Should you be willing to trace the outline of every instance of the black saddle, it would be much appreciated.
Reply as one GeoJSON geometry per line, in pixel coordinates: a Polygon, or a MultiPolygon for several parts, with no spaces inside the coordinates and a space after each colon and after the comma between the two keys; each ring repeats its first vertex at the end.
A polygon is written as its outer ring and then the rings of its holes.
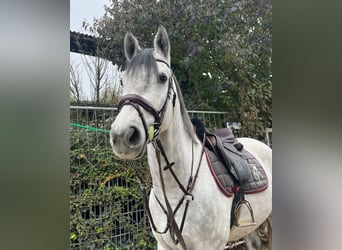
{"type": "Polygon", "coordinates": [[[225,128],[219,129],[214,132],[207,132],[201,121],[197,119],[192,119],[192,123],[194,124],[197,136],[204,144],[209,167],[218,187],[222,193],[229,197],[231,197],[234,193],[233,203],[232,205],[230,227],[234,225],[239,227],[244,226],[251,226],[255,225],[253,210],[250,204],[245,198],[245,194],[256,193],[265,190],[268,186],[268,182],[267,177],[261,165],[255,157],[245,149],[243,145],[239,142],[238,142],[230,128],[225,128]],[[242,223],[238,221],[241,206],[245,205],[247,207],[250,213],[251,221],[242,223]]]}
{"type": "Polygon", "coordinates": [[[204,142],[212,167],[216,175],[228,193],[232,193],[237,188],[242,189],[244,193],[254,193],[262,191],[266,189],[268,185],[267,177],[261,165],[255,157],[245,149],[243,145],[239,142],[238,142],[230,128],[222,128],[212,132],[207,132],[205,129],[203,124],[197,119],[191,119],[196,129],[196,133],[200,140],[204,142]]]}

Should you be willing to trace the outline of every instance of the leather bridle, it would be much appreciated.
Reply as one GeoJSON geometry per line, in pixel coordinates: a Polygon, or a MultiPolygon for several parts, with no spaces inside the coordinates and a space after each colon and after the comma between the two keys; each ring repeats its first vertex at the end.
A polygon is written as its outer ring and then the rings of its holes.
{"type": "MultiPolygon", "coordinates": [[[[168,101],[171,97],[172,92],[173,94],[172,99],[173,107],[175,106],[176,94],[173,88],[173,74],[169,78],[168,85],[168,89],[167,96],[160,110],[158,112],[150,102],[143,97],[139,95],[135,94],[128,94],[122,97],[119,102],[118,107],[119,111],[126,105],[130,105],[134,107],[137,111],[142,121],[145,133],[146,143],[154,141],[158,136],[160,131],[160,127],[163,121],[165,114],[167,106],[168,101]],[[144,109],[154,117],[154,121],[153,126],[148,127],[144,116],[140,108],[140,107],[144,109]]],[[[170,68],[167,62],[156,58],[156,61],[166,64],[170,68]]]]}
{"type": "MultiPolygon", "coordinates": [[[[131,163],[139,179],[142,184],[144,205],[153,230],[159,234],[165,234],[169,229],[171,238],[175,244],[180,243],[184,250],[188,250],[187,249],[182,233],[190,201],[194,200],[192,193],[196,182],[204,151],[204,146],[201,154],[200,161],[194,174],[193,163],[194,158],[193,145],[192,143],[192,158],[191,173],[186,187],[181,183],[172,168],[175,164],[175,162],[170,162],[166,154],[163,146],[158,138],[167,107],[168,102],[171,98],[172,94],[172,100],[173,108],[175,107],[176,97],[176,93],[173,88],[173,72],[169,79],[167,96],[160,110],[158,112],[150,102],[141,96],[136,94],[128,94],[122,97],[118,105],[119,112],[125,105],[130,105],[135,108],[138,113],[144,127],[145,133],[145,145],[151,142],[155,150],[157,161],[158,162],[160,179],[164,198],[165,206],[162,203],[159,198],[155,195],[154,196],[162,210],[165,214],[167,218],[167,224],[165,229],[161,231],[158,230],[153,219],[149,206],[145,184],[143,185],[144,181],[141,175],[131,163]],[[169,170],[171,174],[184,194],[178,203],[175,209],[173,211],[166,194],[164,179],[162,171],[169,170]],[[180,227],[176,222],[175,217],[178,210],[185,200],[185,206],[180,227]],[[149,128],[147,125],[146,120],[142,111],[141,108],[145,109],[149,113],[154,117],[154,123],[149,128]],[[165,160],[166,166],[162,168],[161,163],[161,156],[165,160]]],[[[171,69],[167,62],[159,59],[155,60],[165,64],[171,69]]]]}

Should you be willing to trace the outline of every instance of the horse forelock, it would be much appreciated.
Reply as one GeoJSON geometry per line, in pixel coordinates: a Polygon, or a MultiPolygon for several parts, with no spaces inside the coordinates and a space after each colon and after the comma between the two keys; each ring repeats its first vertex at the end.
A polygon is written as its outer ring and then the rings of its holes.
{"type": "Polygon", "coordinates": [[[126,67],[126,71],[128,74],[132,74],[138,71],[139,70],[145,70],[147,73],[147,78],[149,79],[153,74],[156,75],[158,74],[158,70],[157,66],[156,61],[153,54],[153,49],[143,49],[135,56],[129,61],[127,63],[126,67]]]}

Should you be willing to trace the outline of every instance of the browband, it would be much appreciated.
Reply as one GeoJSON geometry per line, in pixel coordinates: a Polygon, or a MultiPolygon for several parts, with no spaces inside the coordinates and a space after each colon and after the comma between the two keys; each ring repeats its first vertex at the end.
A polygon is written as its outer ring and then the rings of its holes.
{"type": "Polygon", "coordinates": [[[160,59],[156,59],[155,58],[156,62],[160,62],[166,64],[167,67],[171,69],[170,65],[165,61],[160,59]]]}

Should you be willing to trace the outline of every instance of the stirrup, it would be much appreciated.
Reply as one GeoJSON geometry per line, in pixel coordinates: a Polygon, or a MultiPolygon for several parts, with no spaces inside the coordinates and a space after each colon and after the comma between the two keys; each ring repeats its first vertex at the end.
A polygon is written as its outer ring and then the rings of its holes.
{"type": "Polygon", "coordinates": [[[243,201],[239,201],[234,211],[235,219],[234,225],[238,227],[244,227],[256,225],[255,219],[254,218],[254,214],[252,208],[250,204],[247,200],[241,200],[243,201]],[[238,220],[240,214],[240,210],[242,205],[245,205],[248,209],[250,213],[251,219],[251,221],[246,221],[239,223],[238,220]]]}

